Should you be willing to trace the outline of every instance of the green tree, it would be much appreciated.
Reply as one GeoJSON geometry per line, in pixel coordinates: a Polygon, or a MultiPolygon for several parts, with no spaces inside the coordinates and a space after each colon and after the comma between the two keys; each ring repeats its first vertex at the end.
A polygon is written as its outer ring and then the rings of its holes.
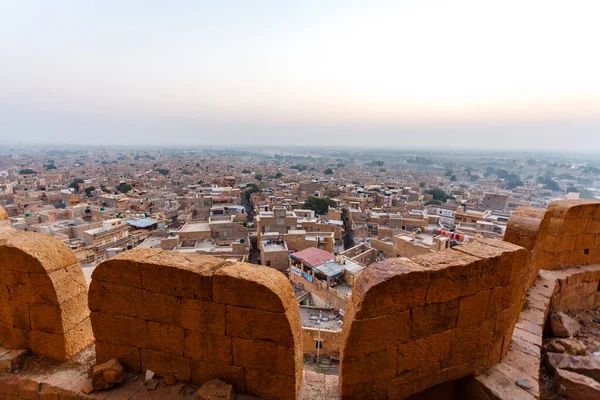
{"type": "Polygon", "coordinates": [[[35,174],[35,171],[32,169],[21,169],[18,174],[25,175],[35,174]]]}
{"type": "Polygon", "coordinates": [[[85,192],[88,197],[92,197],[92,193],[94,192],[96,188],[92,186],[85,188],[85,192]]]}
{"type": "Polygon", "coordinates": [[[426,184],[426,183],[422,181],[419,183],[419,187],[421,188],[425,188],[426,184]]]}
{"type": "Polygon", "coordinates": [[[324,170],[324,174],[326,175],[330,175],[333,174],[333,170],[330,168],[326,168],[328,169],[324,170]]]}
{"type": "Polygon", "coordinates": [[[73,182],[69,185],[69,188],[74,188],[76,192],[80,192],[78,191],[80,190],[79,183],[75,181],[73,182]]]}
{"type": "Polygon", "coordinates": [[[261,174],[255,174],[255,179],[258,181],[262,181],[263,177],[263,175],[261,174]]]}
{"type": "Polygon", "coordinates": [[[155,171],[164,176],[168,175],[169,174],[169,170],[168,169],[160,168],[158,169],[155,170],[155,171]]]}
{"type": "Polygon", "coordinates": [[[126,194],[132,190],[132,187],[128,184],[124,182],[121,182],[117,188],[121,193],[126,194]]]}
{"type": "Polygon", "coordinates": [[[457,180],[456,175],[453,175],[450,177],[450,181],[456,181],[457,180]]]}
{"type": "Polygon", "coordinates": [[[44,165],[44,168],[47,170],[54,170],[58,168],[53,164],[51,163],[52,164],[48,164],[44,165]]]}
{"type": "Polygon", "coordinates": [[[425,193],[432,195],[433,199],[441,202],[445,203],[448,199],[453,198],[442,189],[440,188],[434,188],[426,191],[425,193]]]}
{"type": "Polygon", "coordinates": [[[568,193],[575,192],[575,193],[579,192],[579,190],[573,186],[571,186],[566,189],[566,193],[568,193]]]}
{"type": "Polygon", "coordinates": [[[279,172],[277,172],[274,176],[275,179],[278,179],[282,177],[283,175],[283,173],[279,172]]]}
{"type": "Polygon", "coordinates": [[[317,215],[324,215],[328,213],[329,206],[334,206],[337,204],[331,198],[327,197],[319,197],[311,196],[303,203],[303,208],[306,209],[314,210],[317,215]]]}
{"type": "Polygon", "coordinates": [[[513,189],[517,187],[518,186],[522,186],[524,185],[522,181],[518,175],[514,174],[509,174],[506,178],[507,183],[506,188],[509,189],[513,189]]]}

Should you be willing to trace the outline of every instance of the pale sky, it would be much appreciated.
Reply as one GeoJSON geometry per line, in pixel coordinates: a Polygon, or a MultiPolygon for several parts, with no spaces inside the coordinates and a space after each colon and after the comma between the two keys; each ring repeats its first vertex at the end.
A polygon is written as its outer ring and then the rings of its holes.
{"type": "Polygon", "coordinates": [[[0,139],[33,143],[192,145],[275,144],[346,145],[357,146],[600,150],[600,0],[563,0],[455,0],[337,1],[317,0],[227,1],[71,0],[0,0],[0,139]]]}

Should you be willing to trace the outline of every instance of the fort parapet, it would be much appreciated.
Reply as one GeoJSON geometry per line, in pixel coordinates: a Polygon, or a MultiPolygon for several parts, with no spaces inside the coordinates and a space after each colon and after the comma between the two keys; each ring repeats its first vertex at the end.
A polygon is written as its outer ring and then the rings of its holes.
{"type": "MultiPolygon", "coordinates": [[[[504,241],[483,239],[443,252],[383,261],[367,267],[357,278],[344,321],[341,347],[340,396],[345,399],[394,399],[443,394],[443,399],[539,399],[539,370],[543,329],[550,311],[584,309],[600,305],[600,201],[567,201],[553,203],[545,210],[519,208],[509,222],[504,241]],[[530,383],[521,387],[514,383],[520,379],[530,383]]],[[[129,250],[99,265],[94,272],[89,292],[80,266],[66,245],[48,235],[7,230],[0,234],[0,346],[59,360],[72,360],[84,347],[94,352],[97,363],[116,357],[132,374],[150,369],[160,376],[173,375],[178,381],[201,384],[215,377],[232,384],[237,391],[268,399],[296,399],[302,392],[302,338],[298,306],[290,283],[281,273],[260,265],[226,262],[207,256],[146,249],[129,250]]],[[[36,375],[31,370],[27,375],[0,373],[0,398],[44,398],[41,394],[70,384],[71,397],[87,397],[69,382],[55,383],[47,373],[36,375]]],[[[100,392],[95,398],[110,398],[112,391],[100,392]]]]}

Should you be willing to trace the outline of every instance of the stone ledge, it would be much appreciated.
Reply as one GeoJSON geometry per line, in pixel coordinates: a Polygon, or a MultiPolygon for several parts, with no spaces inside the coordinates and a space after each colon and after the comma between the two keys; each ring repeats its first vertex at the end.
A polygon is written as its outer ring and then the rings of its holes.
{"type": "Polygon", "coordinates": [[[600,277],[600,265],[586,265],[551,271],[541,270],[537,278],[527,292],[526,302],[521,312],[507,352],[503,360],[480,375],[465,381],[466,399],[506,400],[517,399],[539,399],[539,369],[541,362],[541,345],[545,323],[550,311],[584,308],[600,304],[600,297],[593,293],[581,293],[582,285],[592,288],[597,288],[600,277]]]}

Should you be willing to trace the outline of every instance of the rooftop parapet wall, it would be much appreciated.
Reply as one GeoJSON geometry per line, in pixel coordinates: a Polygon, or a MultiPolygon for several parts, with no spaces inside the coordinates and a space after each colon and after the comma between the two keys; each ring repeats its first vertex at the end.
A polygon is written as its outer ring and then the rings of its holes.
{"type": "Polygon", "coordinates": [[[93,341],[87,302],[87,285],[81,268],[73,254],[62,242],[50,236],[19,231],[8,231],[0,234],[0,345],[12,349],[30,349],[33,353],[61,360],[66,359],[78,352],[93,341]]]}
{"type": "Polygon", "coordinates": [[[497,363],[507,350],[514,327],[525,298],[530,271],[527,250],[499,240],[482,239],[478,241],[443,252],[425,254],[411,260],[404,258],[392,259],[377,263],[364,270],[356,280],[351,300],[347,310],[342,333],[342,348],[340,372],[340,391],[343,399],[401,399],[441,383],[477,374],[497,363]]]}
{"type": "Polygon", "coordinates": [[[135,249],[119,255],[99,265],[93,273],[89,296],[92,324],[96,342],[96,355],[98,364],[115,357],[131,372],[142,372],[149,369],[161,376],[173,374],[177,380],[201,384],[211,379],[218,378],[233,384],[237,393],[246,393],[265,399],[296,399],[302,375],[302,342],[299,308],[289,281],[280,273],[270,268],[242,263],[224,263],[214,257],[155,250],[135,249]]]}
{"type": "Polygon", "coordinates": [[[504,240],[526,248],[531,251],[532,273],[530,283],[535,279],[540,268],[550,270],[577,265],[587,265],[600,263],[600,200],[568,200],[552,202],[546,211],[524,207],[518,209],[509,221],[504,240]]]}

